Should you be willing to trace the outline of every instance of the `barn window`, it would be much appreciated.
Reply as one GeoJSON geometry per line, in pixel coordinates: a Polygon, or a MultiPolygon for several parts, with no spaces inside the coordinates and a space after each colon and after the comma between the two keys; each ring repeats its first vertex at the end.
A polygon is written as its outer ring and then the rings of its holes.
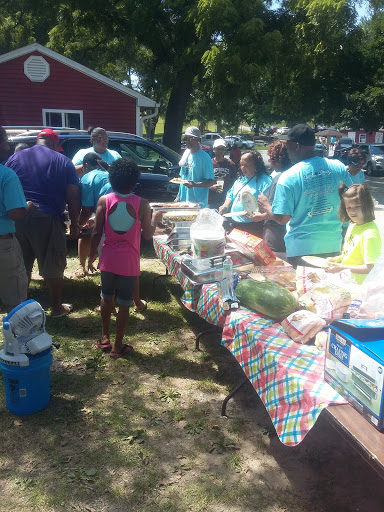
{"type": "Polygon", "coordinates": [[[49,126],[59,128],[67,127],[70,128],[83,129],[83,111],[79,110],[72,110],[50,109],[43,109],[43,126],[49,126]]]}
{"type": "Polygon", "coordinates": [[[364,133],[360,133],[359,136],[359,143],[366,143],[366,134],[364,133]]]}
{"type": "Polygon", "coordinates": [[[34,55],[29,57],[24,63],[24,73],[31,81],[36,82],[43,82],[49,77],[50,73],[50,65],[43,57],[34,55]]]}

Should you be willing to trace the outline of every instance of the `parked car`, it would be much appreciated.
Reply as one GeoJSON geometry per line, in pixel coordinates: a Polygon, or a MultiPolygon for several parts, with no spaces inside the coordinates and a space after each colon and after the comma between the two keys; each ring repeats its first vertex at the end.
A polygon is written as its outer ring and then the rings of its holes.
{"type": "MultiPolygon", "coordinates": [[[[123,157],[132,158],[139,166],[141,173],[140,179],[136,187],[137,194],[151,201],[167,202],[177,196],[178,185],[168,184],[171,178],[179,175],[180,168],[178,164],[180,155],[164,145],[150,141],[133,134],[107,131],[109,139],[109,149],[117,151],[123,157]]],[[[90,147],[90,138],[87,131],[73,129],[55,129],[59,136],[60,143],[63,148],[65,155],[71,159],[79,149],[90,147]]],[[[26,143],[30,146],[35,145],[37,135],[42,129],[25,130],[15,135],[15,130],[7,129],[12,152],[17,144],[21,142],[26,143]]]]}
{"type": "Polygon", "coordinates": [[[367,156],[367,161],[364,167],[365,171],[368,176],[372,176],[376,174],[380,174],[384,173],[384,144],[375,144],[358,144],[355,146],[365,152],[367,156]]]}
{"type": "Polygon", "coordinates": [[[234,143],[236,143],[238,148],[243,149],[252,149],[254,146],[254,141],[252,140],[245,139],[240,136],[234,135],[230,136],[226,136],[224,139],[227,145],[228,150],[229,149],[233,147],[234,143]]]}
{"type": "Polygon", "coordinates": [[[223,137],[218,133],[206,133],[201,136],[201,144],[208,146],[209,146],[211,150],[213,147],[214,141],[217,139],[223,139],[223,137]]]}
{"type": "Polygon", "coordinates": [[[314,151],[316,156],[318,156],[322,157],[326,156],[327,152],[326,148],[323,144],[319,143],[316,143],[314,147],[314,151]]]}
{"type": "Polygon", "coordinates": [[[276,133],[280,135],[284,135],[288,133],[289,132],[289,128],[287,127],[281,127],[276,130],[276,133]]]}
{"type": "MultiPolygon", "coordinates": [[[[205,151],[205,152],[210,153],[211,149],[211,147],[205,144],[201,144],[200,142],[200,148],[205,151]]],[[[181,147],[181,154],[187,147],[185,142],[182,142],[181,147]]]]}
{"type": "Polygon", "coordinates": [[[337,159],[345,163],[350,149],[354,146],[354,141],[350,138],[341,138],[340,140],[336,142],[335,148],[334,151],[333,158],[337,159]]]}

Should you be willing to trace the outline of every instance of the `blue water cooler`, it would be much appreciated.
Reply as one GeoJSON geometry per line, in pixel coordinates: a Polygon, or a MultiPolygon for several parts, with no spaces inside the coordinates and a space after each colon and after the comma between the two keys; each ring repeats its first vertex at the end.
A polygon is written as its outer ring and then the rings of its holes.
{"type": "Polygon", "coordinates": [[[3,320],[4,347],[0,352],[0,368],[3,378],[6,408],[12,413],[20,415],[32,414],[43,409],[48,405],[50,398],[50,367],[52,363],[52,339],[45,331],[45,312],[39,303],[33,300],[29,300],[22,303],[11,311],[3,320]]]}

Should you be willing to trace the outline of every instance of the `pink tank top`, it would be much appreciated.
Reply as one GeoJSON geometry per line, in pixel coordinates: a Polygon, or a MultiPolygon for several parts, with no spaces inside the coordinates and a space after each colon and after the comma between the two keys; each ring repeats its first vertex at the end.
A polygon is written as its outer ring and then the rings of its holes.
{"type": "Polygon", "coordinates": [[[105,239],[100,256],[98,268],[103,271],[111,272],[115,274],[126,276],[140,276],[140,254],[141,224],[138,219],[138,215],[141,199],[138,195],[132,195],[125,197],[114,193],[106,194],[106,210],[104,227],[105,239]],[[109,222],[109,216],[113,214],[111,211],[114,206],[118,207],[118,203],[124,203],[127,210],[121,220],[123,224],[129,224],[133,222],[132,226],[126,231],[121,231],[117,232],[113,230],[109,222]]]}

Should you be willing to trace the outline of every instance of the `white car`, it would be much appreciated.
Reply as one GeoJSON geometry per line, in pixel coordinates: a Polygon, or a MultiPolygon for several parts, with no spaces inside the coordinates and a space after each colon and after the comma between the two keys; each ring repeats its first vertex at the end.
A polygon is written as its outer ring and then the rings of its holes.
{"type": "Polygon", "coordinates": [[[226,143],[228,148],[232,148],[235,142],[240,149],[252,149],[254,146],[254,141],[245,139],[239,136],[234,135],[232,136],[226,136],[224,139],[226,143]]]}
{"type": "Polygon", "coordinates": [[[281,135],[284,135],[288,133],[289,132],[289,128],[287,127],[281,127],[277,129],[277,133],[281,135]]]}
{"type": "Polygon", "coordinates": [[[222,139],[222,136],[218,133],[206,133],[201,136],[201,143],[210,147],[211,148],[213,147],[214,141],[218,139],[222,139]]]}

